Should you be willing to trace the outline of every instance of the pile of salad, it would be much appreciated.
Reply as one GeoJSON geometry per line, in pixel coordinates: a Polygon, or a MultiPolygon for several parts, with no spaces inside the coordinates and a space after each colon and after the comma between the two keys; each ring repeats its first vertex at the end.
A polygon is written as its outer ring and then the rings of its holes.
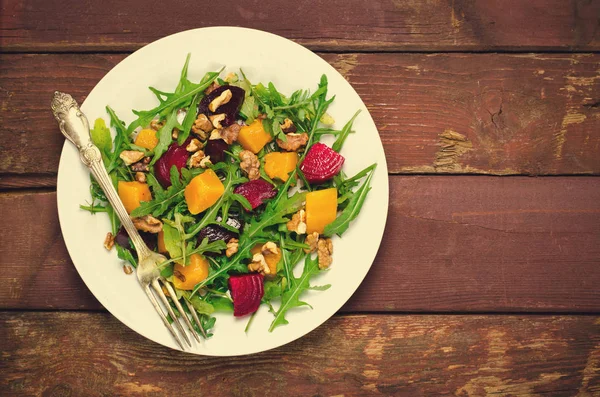
{"type": "MultiPolygon", "coordinates": [[[[198,332],[209,338],[215,323],[214,312],[228,312],[237,317],[253,315],[263,303],[274,316],[269,331],[288,323],[285,316],[290,309],[307,304],[300,299],[306,290],[324,290],[330,286],[310,286],[311,278],[333,265],[333,235],[341,236],[359,213],[369,191],[376,164],[348,177],[341,169],[345,160],[340,153],[359,111],[339,130],[332,128],[335,120],[326,112],[334,97],[328,98],[328,80],[323,74],[315,91],[299,90],[286,97],[272,84],[252,84],[241,70],[221,78],[221,71],[207,73],[197,84],[187,80],[189,54],[174,92],[166,92],[150,87],[159,102],[154,109],[133,112],[137,118],[127,125],[107,106],[114,137],[103,119],[96,119],[91,138],[101,151],[105,167],[136,227],[150,248],[165,255],[169,259],[160,265],[162,275],[173,284],[176,295],[168,298],[189,301],[201,320],[198,332]],[[327,134],[335,138],[331,147],[319,141],[327,134]],[[294,270],[302,262],[303,270],[299,277],[294,276],[294,270]]],[[[129,275],[137,264],[133,245],[98,184],[91,178],[91,202],[80,207],[92,213],[105,212],[110,217],[111,229],[103,244],[110,251],[114,246],[119,257],[127,262],[123,267],[129,275]]]]}

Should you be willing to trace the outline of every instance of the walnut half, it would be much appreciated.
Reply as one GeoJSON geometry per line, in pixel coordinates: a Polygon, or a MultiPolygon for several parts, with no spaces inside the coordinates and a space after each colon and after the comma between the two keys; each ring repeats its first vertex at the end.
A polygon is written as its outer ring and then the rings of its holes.
{"type": "Polygon", "coordinates": [[[259,166],[260,168],[260,163],[257,156],[249,150],[242,150],[239,155],[240,159],[241,159],[240,168],[247,173],[249,180],[255,180],[260,177],[259,166]]]}
{"type": "Polygon", "coordinates": [[[298,212],[292,216],[292,219],[286,224],[287,230],[295,232],[298,234],[305,234],[307,226],[306,223],[306,213],[303,209],[298,212]]]}
{"type": "Polygon", "coordinates": [[[282,139],[277,139],[277,144],[280,148],[291,152],[299,150],[303,146],[307,144],[309,138],[307,133],[303,133],[299,134],[295,133],[287,133],[286,136],[286,141],[280,140],[282,139]]]}
{"type": "Polygon", "coordinates": [[[132,221],[136,229],[146,232],[153,233],[158,233],[162,230],[163,226],[162,222],[151,215],[144,215],[146,216],[136,218],[132,218],[132,221]]]}

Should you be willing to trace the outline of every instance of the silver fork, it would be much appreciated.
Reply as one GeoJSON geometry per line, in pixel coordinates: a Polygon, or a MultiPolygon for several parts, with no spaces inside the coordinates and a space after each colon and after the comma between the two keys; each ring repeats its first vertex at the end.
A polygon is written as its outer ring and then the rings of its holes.
{"type": "MultiPolygon", "coordinates": [[[[132,241],[138,256],[137,277],[140,284],[163,322],[181,349],[185,350],[180,337],[169,322],[165,308],[185,341],[191,347],[191,342],[170,305],[162,289],[161,284],[166,288],[172,300],[188,328],[199,343],[200,339],[191,322],[185,313],[171,285],[160,273],[158,265],[167,260],[165,256],[151,251],[142,239],[122,203],[102,162],[100,151],[91,141],[88,121],[86,117],[81,111],[76,101],[68,94],[56,91],[53,97],[51,105],[53,113],[59,124],[60,129],[63,135],[78,148],[81,160],[89,169],[101,187],[132,241]],[[158,302],[154,293],[158,296],[163,305],[158,302]]],[[[191,303],[184,298],[188,309],[199,329],[203,330],[201,323],[191,303]]]]}

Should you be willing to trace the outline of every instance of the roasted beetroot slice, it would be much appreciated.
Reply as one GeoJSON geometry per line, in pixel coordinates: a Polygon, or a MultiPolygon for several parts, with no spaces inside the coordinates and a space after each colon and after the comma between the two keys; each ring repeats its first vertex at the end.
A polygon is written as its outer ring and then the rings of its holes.
{"type": "Polygon", "coordinates": [[[170,145],[166,152],[158,159],[154,165],[154,173],[159,183],[165,188],[171,186],[170,174],[170,170],[174,164],[179,171],[184,167],[185,167],[190,154],[186,149],[186,146],[191,142],[191,138],[188,138],[181,146],[174,142],[170,145]]]}
{"type": "Polygon", "coordinates": [[[305,158],[301,164],[300,168],[308,182],[313,183],[320,183],[330,179],[339,173],[345,160],[345,158],[324,144],[320,143],[315,143],[309,150],[305,158]]]}
{"type": "Polygon", "coordinates": [[[276,196],[277,192],[275,188],[268,182],[261,179],[257,179],[239,185],[234,189],[234,193],[239,194],[245,197],[250,203],[253,209],[254,209],[261,205],[264,201],[272,198],[276,196]]]}
{"type": "Polygon", "coordinates": [[[226,118],[221,123],[222,127],[227,127],[235,122],[241,107],[245,98],[245,91],[239,87],[228,85],[223,85],[204,97],[198,105],[198,113],[202,113],[208,116],[215,114],[226,113],[226,118]],[[228,89],[232,92],[232,97],[229,102],[216,109],[216,112],[211,112],[208,107],[211,102],[223,92],[228,89]]]}
{"type": "Polygon", "coordinates": [[[208,140],[206,144],[204,151],[207,156],[210,156],[211,163],[215,164],[216,163],[221,162],[225,160],[225,151],[228,150],[229,146],[223,139],[214,139],[212,140],[208,140]]]}
{"type": "Polygon", "coordinates": [[[262,275],[255,273],[250,274],[234,275],[229,277],[229,287],[233,301],[234,311],[234,316],[239,317],[256,312],[260,306],[261,300],[264,294],[263,277],[262,275]]]}
{"type": "Polygon", "coordinates": [[[210,243],[221,240],[226,243],[233,238],[238,238],[239,234],[231,231],[221,226],[217,225],[208,225],[200,230],[197,240],[199,245],[206,237],[210,243]]]}

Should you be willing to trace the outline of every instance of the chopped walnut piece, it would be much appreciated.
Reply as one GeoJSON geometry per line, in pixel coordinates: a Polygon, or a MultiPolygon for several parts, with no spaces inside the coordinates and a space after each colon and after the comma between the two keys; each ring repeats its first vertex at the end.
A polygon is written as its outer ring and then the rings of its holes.
{"type": "Polygon", "coordinates": [[[303,209],[298,212],[292,216],[292,218],[286,225],[288,230],[295,232],[298,234],[305,234],[307,225],[306,224],[306,213],[303,209]]]}
{"type": "Polygon", "coordinates": [[[135,180],[138,182],[142,183],[146,183],[146,174],[143,172],[139,172],[139,171],[135,173],[135,180]]]}
{"type": "Polygon", "coordinates": [[[259,170],[260,164],[258,158],[255,154],[248,150],[242,150],[239,155],[240,160],[241,158],[240,168],[246,172],[250,180],[257,180],[260,176],[259,170]]]}
{"type": "Polygon", "coordinates": [[[279,249],[277,245],[273,242],[270,241],[266,243],[261,247],[261,251],[263,255],[273,254],[275,255],[279,254],[279,249]]]}
{"type": "Polygon", "coordinates": [[[213,81],[210,86],[205,89],[204,93],[207,95],[209,94],[216,89],[220,87],[220,85],[215,81],[213,81]]]}
{"type": "Polygon", "coordinates": [[[147,232],[154,233],[158,233],[162,230],[163,226],[162,222],[151,215],[146,215],[142,217],[132,218],[133,223],[136,229],[147,232]]]}
{"type": "Polygon", "coordinates": [[[178,140],[179,129],[175,128],[172,131],[172,138],[176,140],[177,138],[178,140]]]}
{"type": "Polygon", "coordinates": [[[149,164],[151,160],[151,158],[150,157],[146,157],[141,161],[139,161],[131,165],[131,170],[134,172],[148,172],[149,170],[149,164]]]}
{"type": "Polygon", "coordinates": [[[105,248],[109,251],[112,249],[115,243],[115,236],[110,232],[108,232],[105,238],[104,245],[105,248]]]}
{"type": "Polygon", "coordinates": [[[327,268],[331,265],[332,261],[333,245],[331,239],[327,238],[323,238],[318,240],[317,248],[318,252],[318,265],[321,270],[327,268]]]}
{"type": "Polygon", "coordinates": [[[201,113],[197,117],[191,129],[193,133],[197,134],[202,140],[205,140],[208,132],[210,132],[213,128],[212,122],[208,118],[206,115],[201,113]]]}
{"type": "Polygon", "coordinates": [[[281,128],[284,133],[294,133],[297,131],[296,128],[291,119],[287,118],[284,121],[284,123],[280,125],[281,128]]]}
{"type": "Polygon", "coordinates": [[[163,127],[165,123],[164,121],[152,120],[150,124],[150,128],[156,131],[158,131],[163,127]]]}
{"type": "Polygon", "coordinates": [[[215,140],[222,139],[221,136],[221,129],[213,129],[208,139],[211,140],[215,140]]]}
{"type": "Polygon", "coordinates": [[[209,117],[209,118],[212,124],[215,129],[219,129],[222,128],[221,121],[222,121],[226,118],[226,114],[224,113],[219,113],[221,114],[217,114],[210,116],[209,117]]]}
{"type": "Polygon", "coordinates": [[[235,123],[231,125],[220,130],[220,137],[230,146],[233,142],[237,141],[238,137],[241,127],[239,124],[235,123]]]}
{"type": "Polygon", "coordinates": [[[232,256],[236,253],[238,252],[239,240],[235,238],[231,238],[227,243],[227,248],[225,253],[228,258],[232,256]]]}
{"type": "Polygon", "coordinates": [[[141,160],[144,158],[144,153],[140,151],[129,150],[125,150],[121,152],[119,156],[127,166],[128,166],[141,160]]]}
{"type": "Polygon", "coordinates": [[[198,150],[191,156],[189,162],[189,166],[192,168],[197,168],[201,166],[201,162],[204,157],[205,157],[205,153],[201,150],[198,150]]]}
{"type": "Polygon", "coordinates": [[[209,110],[212,112],[216,112],[217,109],[222,105],[226,104],[231,100],[232,96],[232,94],[231,90],[227,89],[228,90],[225,90],[208,105],[209,110]]]}
{"type": "Polygon", "coordinates": [[[208,166],[212,164],[212,161],[210,160],[210,156],[206,156],[202,158],[200,162],[200,167],[204,169],[208,167],[208,166]]]}
{"type": "Polygon", "coordinates": [[[248,266],[248,270],[250,271],[257,272],[264,275],[270,274],[270,269],[267,263],[263,254],[259,253],[253,255],[252,261],[248,266]]]}
{"type": "Polygon", "coordinates": [[[127,265],[123,265],[123,267],[124,273],[128,275],[133,273],[133,271],[132,267],[127,265]]]}
{"type": "Polygon", "coordinates": [[[304,249],[305,253],[309,253],[316,252],[317,250],[317,246],[319,238],[319,233],[315,232],[312,233],[307,235],[306,239],[305,240],[305,244],[309,245],[310,249],[304,249]]]}
{"type": "Polygon", "coordinates": [[[194,138],[192,138],[190,142],[186,147],[186,150],[189,152],[196,152],[202,148],[204,146],[203,145],[198,139],[194,138]]]}
{"type": "Polygon", "coordinates": [[[307,133],[295,134],[297,133],[287,133],[286,136],[286,140],[285,142],[280,139],[276,140],[278,146],[282,149],[292,152],[296,151],[307,143],[309,138],[307,133]]]}

